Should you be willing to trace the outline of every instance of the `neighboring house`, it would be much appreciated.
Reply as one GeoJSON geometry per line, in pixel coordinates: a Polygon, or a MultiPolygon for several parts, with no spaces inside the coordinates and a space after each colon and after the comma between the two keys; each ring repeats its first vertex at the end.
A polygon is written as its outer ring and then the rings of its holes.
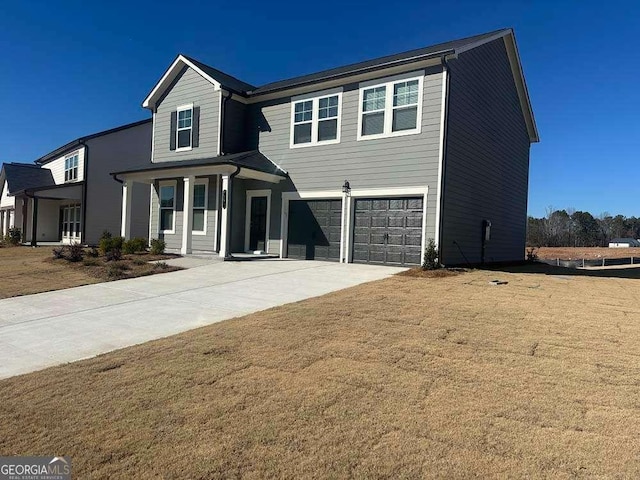
{"type": "Polygon", "coordinates": [[[511,28],[255,87],[186,56],[179,55],[142,103],[153,113],[153,145],[151,162],[143,168],[113,169],[115,178],[124,182],[122,235],[132,236],[128,212],[132,205],[130,182],[146,182],[151,185],[150,237],[165,239],[168,248],[184,252],[213,251],[226,258],[232,252],[265,251],[282,257],[406,265],[420,264],[428,239],[435,238],[443,264],[455,264],[522,260],[525,247],[530,143],[539,141],[512,29],[511,28]]]}
{"type": "MultiPolygon", "coordinates": [[[[9,228],[17,226],[23,233],[23,241],[35,245],[39,242],[51,242],[97,244],[103,231],[108,230],[117,236],[121,225],[121,187],[115,183],[109,173],[115,168],[133,167],[148,163],[151,153],[152,123],[149,119],[80,138],[69,143],[36,160],[34,165],[19,163],[4,163],[0,172],[0,220],[3,234],[7,233],[9,228]]],[[[131,218],[132,232],[135,236],[148,237],[149,187],[142,184],[133,186],[133,198],[135,202],[131,218]]]]}
{"type": "Polygon", "coordinates": [[[616,238],[609,241],[609,248],[621,248],[640,247],[640,240],[632,238],[616,238]]]}

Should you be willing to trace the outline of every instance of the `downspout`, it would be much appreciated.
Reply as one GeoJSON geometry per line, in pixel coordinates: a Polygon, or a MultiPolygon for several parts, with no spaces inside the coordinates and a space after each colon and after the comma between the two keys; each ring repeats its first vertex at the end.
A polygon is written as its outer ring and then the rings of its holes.
{"type": "MultiPolygon", "coordinates": [[[[438,221],[438,238],[436,239],[438,251],[438,259],[441,264],[442,262],[442,249],[443,227],[444,209],[443,211],[445,193],[446,163],[447,156],[448,134],[449,102],[450,86],[451,70],[448,63],[447,55],[443,55],[441,58],[441,63],[446,74],[446,76],[444,110],[442,160],[442,170],[439,187],[440,189],[440,196],[438,208],[439,208],[440,214],[438,221]]],[[[457,58],[456,54],[453,58],[457,58]]]]}
{"type": "Polygon", "coordinates": [[[84,244],[87,245],[86,229],[87,207],[87,188],[88,172],[88,168],[89,146],[85,143],[83,139],[80,139],[78,143],[84,147],[83,172],[82,200],[82,239],[84,244]]]}
{"type": "Polygon", "coordinates": [[[220,155],[225,155],[224,145],[225,131],[225,124],[226,126],[225,117],[225,106],[227,101],[231,96],[232,94],[223,89],[221,91],[220,122],[219,129],[220,127],[219,145],[219,149],[220,155]]]}

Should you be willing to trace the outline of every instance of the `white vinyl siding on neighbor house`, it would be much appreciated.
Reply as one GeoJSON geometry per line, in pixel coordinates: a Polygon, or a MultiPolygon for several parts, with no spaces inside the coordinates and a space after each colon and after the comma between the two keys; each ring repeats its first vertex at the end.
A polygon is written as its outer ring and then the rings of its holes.
{"type": "Polygon", "coordinates": [[[290,148],[296,148],[317,145],[340,143],[342,89],[334,89],[334,90],[293,97],[291,103],[291,113],[290,148]]]}
{"type": "Polygon", "coordinates": [[[159,185],[159,200],[160,204],[159,213],[159,229],[160,233],[169,234],[175,234],[176,206],[176,188],[177,182],[173,181],[168,182],[161,182],[159,185]]]}
{"type": "Polygon", "coordinates": [[[421,130],[422,99],[424,72],[411,72],[385,79],[366,82],[360,84],[359,95],[357,140],[364,140],[414,134],[419,134],[421,130]]]}
{"type": "Polygon", "coordinates": [[[42,167],[51,170],[52,175],[56,184],[63,184],[69,181],[65,177],[66,167],[68,164],[67,159],[76,155],[77,155],[77,174],[75,179],[70,181],[84,181],[84,161],[85,149],[81,147],[79,150],[75,151],[70,154],[66,154],[59,157],[42,165],[42,167]]]}
{"type": "Polygon", "coordinates": [[[207,220],[208,198],[208,179],[196,179],[194,183],[193,210],[193,216],[192,233],[195,235],[206,235],[207,231],[207,220]]]}
{"type": "Polygon", "coordinates": [[[2,193],[0,197],[0,207],[14,207],[15,205],[15,197],[12,197],[8,196],[8,185],[6,181],[5,181],[3,186],[2,187],[2,193]]]}

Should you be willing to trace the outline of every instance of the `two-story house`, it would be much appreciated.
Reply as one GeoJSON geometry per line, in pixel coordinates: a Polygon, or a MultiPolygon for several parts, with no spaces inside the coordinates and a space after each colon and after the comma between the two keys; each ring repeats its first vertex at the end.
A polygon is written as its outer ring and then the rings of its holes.
{"type": "Polygon", "coordinates": [[[232,252],[268,252],[282,257],[407,265],[420,264],[428,239],[436,240],[443,264],[455,264],[522,260],[524,256],[530,144],[539,140],[512,29],[511,28],[255,87],[184,55],[178,56],[142,103],[153,115],[153,142],[151,162],[145,167],[114,170],[114,177],[123,182],[122,234],[130,237],[131,181],[151,184],[150,237],[164,239],[168,247],[186,253],[209,250],[227,258],[232,252]]]}
{"type": "MultiPolygon", "coordinates": [[[[104,230],[116,235],[121,229],[121,189],[109,174],[115,168],[131,167],[148,163],[151,153],[152,121],[148,119],[90,135],[72,141],[37,159],[34,164],[14,163],[4,163],[0,172],[0,233],[6,235],[10,228],[16,227],[22,231],[22,241],[35,245],[39,242],[51,242],[97,244],[104,230]]],[[[132,198],[135,202],[131,217],[131,230],[134,236],[147,237],[149,233],[149,186],[145,184],[132,186],[132,198]]]]}

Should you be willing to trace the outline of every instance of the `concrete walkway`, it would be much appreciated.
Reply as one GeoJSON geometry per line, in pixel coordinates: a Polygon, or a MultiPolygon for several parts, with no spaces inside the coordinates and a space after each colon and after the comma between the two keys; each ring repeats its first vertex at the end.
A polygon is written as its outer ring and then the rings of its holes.
{"type": "Polygon", "coordinates": [[[187,270],[0,300],[0,379],[84,358],[280,305],[305,299],[389,276],[404,269],[389,267],[292,260],[261,260],[248,262],[210,262],[187,270]]]}

